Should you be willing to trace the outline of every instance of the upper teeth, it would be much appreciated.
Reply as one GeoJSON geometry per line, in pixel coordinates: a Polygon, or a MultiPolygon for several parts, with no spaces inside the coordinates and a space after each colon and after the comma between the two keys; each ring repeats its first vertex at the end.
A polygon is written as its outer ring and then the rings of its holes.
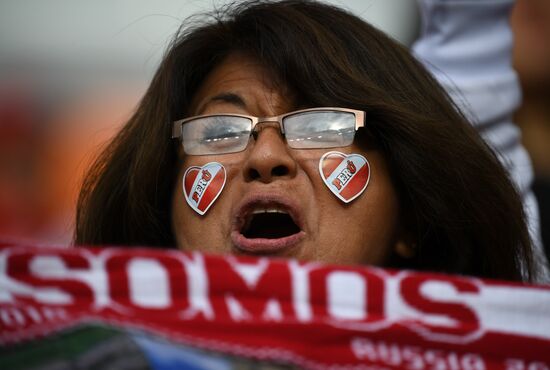
{"type": "Polygon", "coordinates": [[[252,214],[271,213],[276,213],[287,214],[287,212],[280,209],[274,208],[261,208],[253,210],[252,214]]]}

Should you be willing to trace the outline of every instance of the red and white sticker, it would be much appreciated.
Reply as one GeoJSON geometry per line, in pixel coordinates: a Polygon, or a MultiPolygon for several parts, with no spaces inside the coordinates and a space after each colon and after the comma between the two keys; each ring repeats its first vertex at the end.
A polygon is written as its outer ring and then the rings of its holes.
{"type": "Polygon", "coordinates": [[[217,162],[210,162],[201,167],[195,166],[189,167],[185,172],[183,179],[183,189],[185,198],[189,206],[200,215],[204,215],[220,195],[224,187],[226,180],[226,172],[224,166],[217,162]]]}
{"type": "Polygon", "coordinates": [[[366,158],[358,154],[346,154],[336,151],[332,151],[324,154],[321,158],[319,164],[319,170],[321,177],[331,192],[344,202],[348,203],[352,201],[362,194],[368,185],[370,177],[370,167],[366,158]]]}

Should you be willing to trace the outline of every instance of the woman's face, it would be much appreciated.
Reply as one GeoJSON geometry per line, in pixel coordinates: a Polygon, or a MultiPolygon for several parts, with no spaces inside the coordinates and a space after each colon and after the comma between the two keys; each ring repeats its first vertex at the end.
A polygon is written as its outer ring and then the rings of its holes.
{"type": "MultiPolygon", "coordinates": [[[[390,180],[384,158],[367,144],[327,149],[290,149],[276,124],[261,125],[256,139],[251,139],[246,149],[238,153],[199,156],[181,155],[178,179],[173,191],[172,225],[178,246],[181,250],[198,250],[206,252],[278,256],[335,263],[361,263],[384,265],[392,250],[403,251],[399,222],[399,208],[395,190],[390,180]],[[350,203],[345,204],[330,192],[319,174],[319,161],[323,154],[332,150],[363,155],[370,163],[370,180],[365,192],[350,203]],[[186,202],[182,187],[183,174],[190,166],[202,166],[210,162],[220,162],[226,169],[226,181],[224,189],[208,211],[201,217],[186,202]]],[[[262,117],[275,116],[297,109],[292,94],[276,85],[268,72],[252,59],[236,54],[230,56],[208,75],[192,101],[190,115],[233,113],[262,117]]]]}

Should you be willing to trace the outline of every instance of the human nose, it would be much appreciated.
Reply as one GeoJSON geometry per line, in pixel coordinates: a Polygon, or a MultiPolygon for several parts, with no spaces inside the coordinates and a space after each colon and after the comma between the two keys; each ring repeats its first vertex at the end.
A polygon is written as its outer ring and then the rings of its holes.
{"type": "Polygon", "coordinates": [[[260,181],[266,183],[271,182],[278,178],[288,177],[290,178],[296,176],[297,164],[278,127],[278,126],[261,126],[253,135],[255,141],[249,144],[250,148],[243,168],[246,181],[260,181]]]}

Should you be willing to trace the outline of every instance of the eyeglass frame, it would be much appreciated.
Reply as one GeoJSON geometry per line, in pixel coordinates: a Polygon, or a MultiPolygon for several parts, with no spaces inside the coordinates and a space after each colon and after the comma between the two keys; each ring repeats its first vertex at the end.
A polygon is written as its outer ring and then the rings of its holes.
{"type": "MultiPolygon", "coordinates": [[[[172,132],[171,137],[172,139],[181,138],[183,143],[183,125],[188,122],[193,120],[218,116],[227,116],[245,118],[251,120],[251,126],[250,135],[254,135],[256,126],[261,123],[278,123],[279,129],[282,135],[285,135],[283,120],[285,118],[296,114],[319,111],[329,111],[353,113],[355,118],[355,133],[360,128],[365,126],[365,111],[348,108],[332,107],[318,107],[314,108],[311,108],[288,112],[277,116],[261,117],[231,113],[221,113],[198,115],[178,120],[172,122],[172,132]]],[[[304,148],[294,148],[301,150],[308,150],[304,148]]],[[[244,151],[246,147],[245,148],[238,152],[244,151]]],[[[228,153],[219,153],[222,154],[230,154],[228,153]]]]}

